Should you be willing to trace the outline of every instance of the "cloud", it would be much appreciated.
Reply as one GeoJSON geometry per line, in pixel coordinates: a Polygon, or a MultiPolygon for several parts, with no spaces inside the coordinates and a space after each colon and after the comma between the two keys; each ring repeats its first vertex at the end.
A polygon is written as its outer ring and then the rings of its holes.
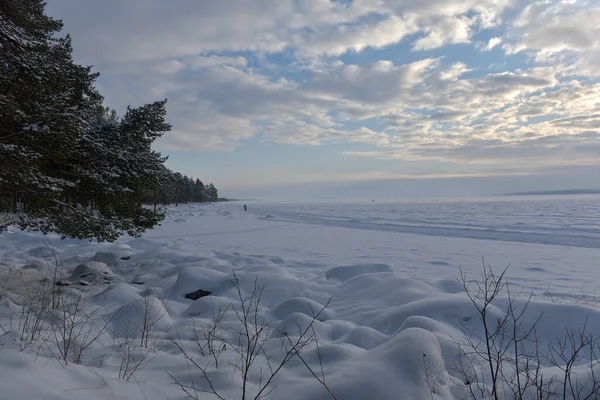
{"type": "Polygon", "coordinates": [[[470,113],[466,111],[452,110],[454,111],[441,111],[427,116],[428,120],[441,121],[449,121],[458,120],[470,113]]]}
{"type": "Polygon", "coordinates": [[[413,50],[430,50],[442,47],[448,44],[470,43],[471,39],[473,21],[467,17],[453,17],[449,18],[442,18],[438,23],[432,24],[432,28],[426,29],[426,35],[413,43],[413,50]]]}
{"type": "MultiPolygon", "coordinates": [[[[234,189],[245,188],[255,188],[257,185],[269,187],[296,185],[343,183],[355,183],[379,181],[391,181],[408,180],[413,181],[424,180],[482,178],[517,177],[521,177],[535,175],[536,171],[521,171],[517,170],[499,171],[494,170],[477,172],[437,173],[409,173],[393,172],[382,170],[369,171],[354,173],[334,173],[330,174],[308,173],[294,173],[286,175],[285,178],[273,178],[271,174],[267,171],[260,171],[263,173],[253,174],[259,176],[256,182],[246,183],[240,185],[236,185],[234,189]],[[264,179],[267,175],[269,179],[264,179]]],[[[264,191],[260,191],[257,196],[264,197],[264,191]]],[[[357,196],[355,192],[355,197],[362,197],[362,193],[357,196]]]]}
{"type": "Polygon", "coordinates": [[[597,22],[600,18],[600,10],[596,10],[564,18],[553,24],[547,25],[534,25],[518,42],[514,51],[518,52],[530,49],[551,53],[567,50],[578,50],[583,51],[596,49],[600,41],[597,36],[600,31],[597,22]]]}
{"type": "Polygon", "coordinates": [[[464,74],[471,71],[464,62],[458,62],[453,64],[448,68],[440,72],[440,79],[445,80],[455,80],[464,74]]]}
{"type": "Polygon", "coordinates": [[[398,34],[403,22],[392,16],[377,24],[367,23],[352,27],[357,21],[381,10],[382,5],[377,1],[354,1],[348,5],[327,0],[232,0],[210,1],[181,0],[175,6],[160,0],[130,0],[126,2],[111,0],[93,3],[80,2],[71,0],[56,0],[51,5],[51,13],[65,19],[67,31],[78,32],[74,37],[75,45],[80,48],[79,55],[85,62],[102,60],[101,64],[148,61],[169,58],[187,57],[210,52],[234,51],[249,51],[263,53],[275,53],[297,45],[310,54],[315,46],[326,54],[361,49],[367,46],[379,47],[403,39],[398,34]],[[342,36],[340,40],[331,39],[337,34],[342,36]]]}
{"type": "Polygon", "coordinates": [[[488,140],[472,139],[459,146],[439,144],[394,150],[366,151],[348,151],[341,153],[350,156],[375,158],[391,160],[395,159],[412,160],[428,160],[432,159],[462,165],[476,164],[481,165],[509,165],[514,168],[528,168],[536,166],[581,165],[597,165],[600,152],[600,131],[589,131],[578,135],[561,135],[536,137],[528,140],[512,141],[504,141],[496,139],[488,140]]]}
{"type": "Polygon", "coordinates": [[[597,2],[555,1],[537,1],[524,8],[514,20],[509,31],[512,41],[504,45],[510,54],[525,53],[533,53],[539,61],[565,65],[565,73],[573,75],[592,75],[596,77],[600,77],[600,27],[597,22],[600,18],[600,6],[597,2]]]}
{"type": "Polygon", "coordinates": [[[366,66],[352,65],[343,65],[323,73],[315,73],[307,86],[309,90],[329,98],[345,99],[361,103],[380,104],[401,98],[413,87],[420,84],[428,73],[437,63],[437,59],[425,59],[410,64],[396,65],[389,61],[381,60],[366,66]]]}
{"type": "Polygon", "coordinates": [[[493,37],[486,43],[488,44],[480,44],[476,47],[482,51],[490,51],[496,47],[500,46],[502,42],[502,38],[500,37],[493,37]]]}
{"type": "Polygon", "coordinates": [[[387,0],[386,2],[397,15],[403,15],[410,19],[414,19],[415,23],[420,27],[424,35],[413,43],[413,50],[430,50],[442,47],[448,44],[470,43],[473,35],[484,29],[488,29],[496,26],[501,22],[502,16],[507,7],[512,4],[511,0],[387,0]]]}
{"type": "Polygon", "coordinates": [[[318,31],[310,34],[305,37],[301,36],[297,37],[294,41],[294,47],[298,48],[301,55],[305,57],[312,57],[324,55],[329,56],[338,56],[350,51],[359,52],[366,48],[372,48],[379,49],[399,42],[409,35],[419,31],[419,29],[413,21],[400,18],[391,14],[383,20],[367,24],[355,25],[343,25],[331,27],[330,29],[318,31]]]}
{"type": "Polygon", "coordinates": [[[549,0],[526,2],[507,0],[233,0],[211,1],[181,0],[173,4],[158,0],[143,0],[88,2],[69,0],[54,0],[49,6],[53,14],[65,19],[66,31],[73,33],[76,60],[97,65],[102,74],[99,82],[109,105],[121,110],[128,104],[136,105],[168,97],[168,117],[175,129],[159,141],[159,148],[227,152],[247,142],[308,146],[334,144],[349,149],[343,153],[367,162],[373,158],[417,161],[423,165],[442,163],[465,166],[513,164],[527,167],[592,163],[598,152],[600,77],[600,11],[595,2],[549,0]]]}
{"type": "Polygon", "coordinates": [[[415,50],[433,49],[451,43],[468,43],[473,33],[496,25],[510,0],[451,0],[405,1],[357,0],[350,2],[323,0],[224,0],[215,2],[188,0],[181,0],[174,6],[159,0],[130,0],[126,2],[111,0],[89,3],[66,0],[54,0],[50,6],[53,14],[65,19],[67,31],[75,32],[74,41],[80,58],[86,63],[92,62],[101,65],[116,63],[137,62],[193,56],[213,52],[247,51],[261,53],[277,53],[289,49],[304,57],[335,56],[350,51],[360,51],[366,48],[381,48],[400,42],[409,35],[422,34],[412,45],[415,50]]]}
{"type": "Polygon", "coordinates": [[[191,69],[198,69],[219,66],[231,66],[244,68],[247,64],[247,61],[245,57],[238,56],[236,57],[230,57],[214,55],[208,56],[201,56],[192,58],[188,60],[188,64],[191,69]]]}

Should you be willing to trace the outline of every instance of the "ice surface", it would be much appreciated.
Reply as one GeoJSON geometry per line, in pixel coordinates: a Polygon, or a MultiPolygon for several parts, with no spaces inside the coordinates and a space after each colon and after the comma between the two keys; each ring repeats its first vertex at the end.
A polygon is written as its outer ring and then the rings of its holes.
{"type": "MultiPolygon", "coordinates": [[[[194,327],[204,330],[221,310],[225,312],[219,334],[233,342],[238,325],[239,295],[247,299],[256,287],[264,285],[261,311],[271,327],[264,351],[276,358],[281,356],[281,338],[293,337],[311,324],[313,316],[328,304],[313,326],[321,346],[308,346],[303,354],[304,361],[320,374],[322,369],[329,387],[339,399],[464,399],[468,394],[461,376],[456,372],[457,342],[465,338],[465,332],[481,332],[477,311],[456,279],[461,269],[470,280],[479,278],[483,256],[498,271],[510,263],[506,278],[521,296],[514,304],[518,309],[527,303],[527,294],[534,293],[524,318],[524,330],[540,316],[537,333],[544,343],[564,335],[566,327],[585,327],[590,332],[600,332],[600,310],[596,296],[600,288],[597,267],[600,263],[600,202],[595,198],[576,199],[388,204],[284,204],[253,203],[245,213],[241,204],[185,205],[171,208],[163,225],[137,239],[125,237],[112,244],[73,240],[60,241],[56,235],[43,236],[11,229],[0,237],[0,397],[58,399],[184,399],[185,395],[166,373],[187,384],[192,382],[188,365],[169,337],[200,360],[210,363],[194,348],[194,327]],[[84,289],[86,310],[96,310],[92,332],[109,323],[106,332],[85,352],[80,364],[59,365],[41,339],[28,344],[21,340],[19,317],[28,304],[36,305],[36,288],[52,275],[52,265],[59,263],[58,278],[75,282],[97,276],[108,282],[83,288],[76,285],[61,289],[72,295],[84,289]],[[118,378],[126,338],[151,320],[151,339],[165,341],[129,383],[118,378]],[[212,293],[195,301],[183,296],[201,289],[212,293]],[[233,286],[234,270],[241,293],[233,286]]],[[[327,399],[329,395],[297,358],[284,367],[269,398],[291,400],[327,399]]],[[[209,372],[216,388],[228,398],[240,398],[240,376],[231,365],[238,355],[229,347],[224,349],[222,367],[209,372]]],[[[487,319],[492,326],[508,310],[505,297],[494,301],[487,319]]],[[[255,370],[248,390],[256,391],[260,377],[255,370]]],[[[268,369],[263,355],[257,361],[257,368],[268,369]]],[[[50,318],[42,336],[51,337],[50,318]]],[[[587,377],[585,367],[577,364],[576,371],[587,377]]],[[[195,384],[203,384],[198,375],[195,384]]]]}

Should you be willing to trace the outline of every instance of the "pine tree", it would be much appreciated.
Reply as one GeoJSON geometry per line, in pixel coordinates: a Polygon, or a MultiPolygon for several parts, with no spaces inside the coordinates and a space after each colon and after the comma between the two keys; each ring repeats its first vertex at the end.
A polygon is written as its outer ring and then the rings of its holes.
{"type": "Polygon", "coordinates": [[[44,14],[45,3],[41,0],[0,0],[0,48],[5,55],[19,53],[32,46],[45,44],[49,38],[50,39],[54,33],[59,31],[62,27],[62,23],[49,17],[44,14]]]}
{"type": "Polygon", "coordinates": [[[144,208],[142,204],[144,194],[154,190],[166,181],[165,157],[151,150],[152,143],[171,127],[165,121],[165,100],[129,110],[119,119],[115,112],[102,108],[102,98],[93,85],[98,74],[92,73],[90,67],[79,66],[72,61],[71,37],[56,38],[62,24],[44,15],[44,2],[37,0],[0,0],[0,215],[4,216],[0,225],[18,222],[21,227],[58,232],[71,237],[113,240],[123,233],[137,235],[159,222],[163,216],[161,212],[144,208]]]}
{"type": "Polygon", "coordinates": [[[173,175],[172,179],[173,189],[174,187],[173,194],[173,202],[174,202],[176,206],[178,206],[181,198],[183,184],[183,176],[180,172],[175,172],[173,175]]]}
{"type": "Polygon", "coordinates": [[[200,179],[196,179],[196,181],[194,187],[194,201],[196,202],[203,203],[205,200],[205,189],[204,185],[200,179]]]}
{"type": "Polygon", "coordinates": [[[113,240],[124,232],[134,236],[155,225],[162,219],[163,213],[155,208],[151,210],[143,207],[144,194],[155,191],[167,178],[164,166],[166,158],[151,149],[151,143],[171,128],[165,121],[165,100],[134,109],[129,108],[124,117],[118,120],[114,113],[108,114],[92,123],[86,134],[75,150],[69,164],[72,174],[79,177],[78,185],[66,191],[67,196],[73,199],[86,213],[61,213],[59,218],[53,218],[52,222],[55,226],[48,230],[69,231],[71,236],[82,237],[94,237],[109,240],[113,240]],[[89,218],[91,212],[99,218],[89,218]]]}
{"type": "Polygon", "coordinates": [[[194,183],[193,179],[187,176],[184,176],[184,182],[183,195],[184,201],[185,203],[189,203],[193,201],[194,191],[194,183]]]}
{"type": "Polygon", "coordinates": [[[13,222],[18,215],[22,224],[31,226],[31,213],[61,205],[59,201],[65,189],[77,183],[62,167],[74,145],[79,141],[87,126],[87,120],[101,111],[102,98],[92,85],[98,74],[91,73],[91,68],[74,64],[71,57],[72,50],[70,37],[54,38],[62,24],[43,15],[43,2],[30,0],[0,0],[1,29],[0,38],[0,132],[0,211],[10,211],[13,218],[5,222],[13,222]]]}
{"type": "Polygon", "coordinates": [[[205,186],[200,179],[194,179],[180,173],[171,171],[163,166],[162,177],[158,186],[154,187],[151,191],[146,191],[142,197],[142,201],[146,204],[154,205],[155,210],[158,204],[167,205],[174,204],[177,206],[182,203],[197,202],[195,203],[214,202],[218,201],[218,192],[215,186],[212,184],[205,186]]]}
{"type": "Polygon", "coordinates": [[[208,203],[209,202],[217,202],[218,198],[218,192],[215,186],[211,183],[205,187],[205,191],[208,203]]]}

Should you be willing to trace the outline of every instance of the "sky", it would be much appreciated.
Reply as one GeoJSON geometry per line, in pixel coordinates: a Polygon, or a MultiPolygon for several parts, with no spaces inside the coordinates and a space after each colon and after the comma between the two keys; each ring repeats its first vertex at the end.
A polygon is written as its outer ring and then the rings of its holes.
{"type": "Polygon", "coordinates": [[[168,120],[174,128],[157,142],[154,148],[169,156],[168,167],[217,185],[221,195],[246,198],[317,197],[327,191],[329,197],[364,194],[368,196],[443,196],[493,194],[509,191],[600,187],[600,0],[102,0],[48,0],[47,13],[64,21],[64,32],[72,34],[75,62],[93,66],[101,75],[96,84],[109,105],[122,114],[127,105],[137,106],[168,97],[168,120]]]}

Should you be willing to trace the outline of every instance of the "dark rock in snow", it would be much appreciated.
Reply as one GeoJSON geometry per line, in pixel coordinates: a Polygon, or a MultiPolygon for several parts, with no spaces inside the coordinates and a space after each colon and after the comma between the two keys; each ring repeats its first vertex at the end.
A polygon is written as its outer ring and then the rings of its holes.
{"type": "Polygon", "coordinates": [[[199,291],[192,292],[185,295],[184,297],[189,299],[196,300],[203,297],[207,296],[211,294],[211,292],[203,290],[197,290],[199,291]]]}
{"type": "Polygon", "coordinates": [[[124,256],[119,258],[121,259],[119,260],[126,260],[124,261],[130,260],[131,256],[124,256]]]}
{"type": "Polygon", "coordinates": [[[60,281],[55,282],[56,286],[69,286],[70,284],[70,282],[60,281]]]}

